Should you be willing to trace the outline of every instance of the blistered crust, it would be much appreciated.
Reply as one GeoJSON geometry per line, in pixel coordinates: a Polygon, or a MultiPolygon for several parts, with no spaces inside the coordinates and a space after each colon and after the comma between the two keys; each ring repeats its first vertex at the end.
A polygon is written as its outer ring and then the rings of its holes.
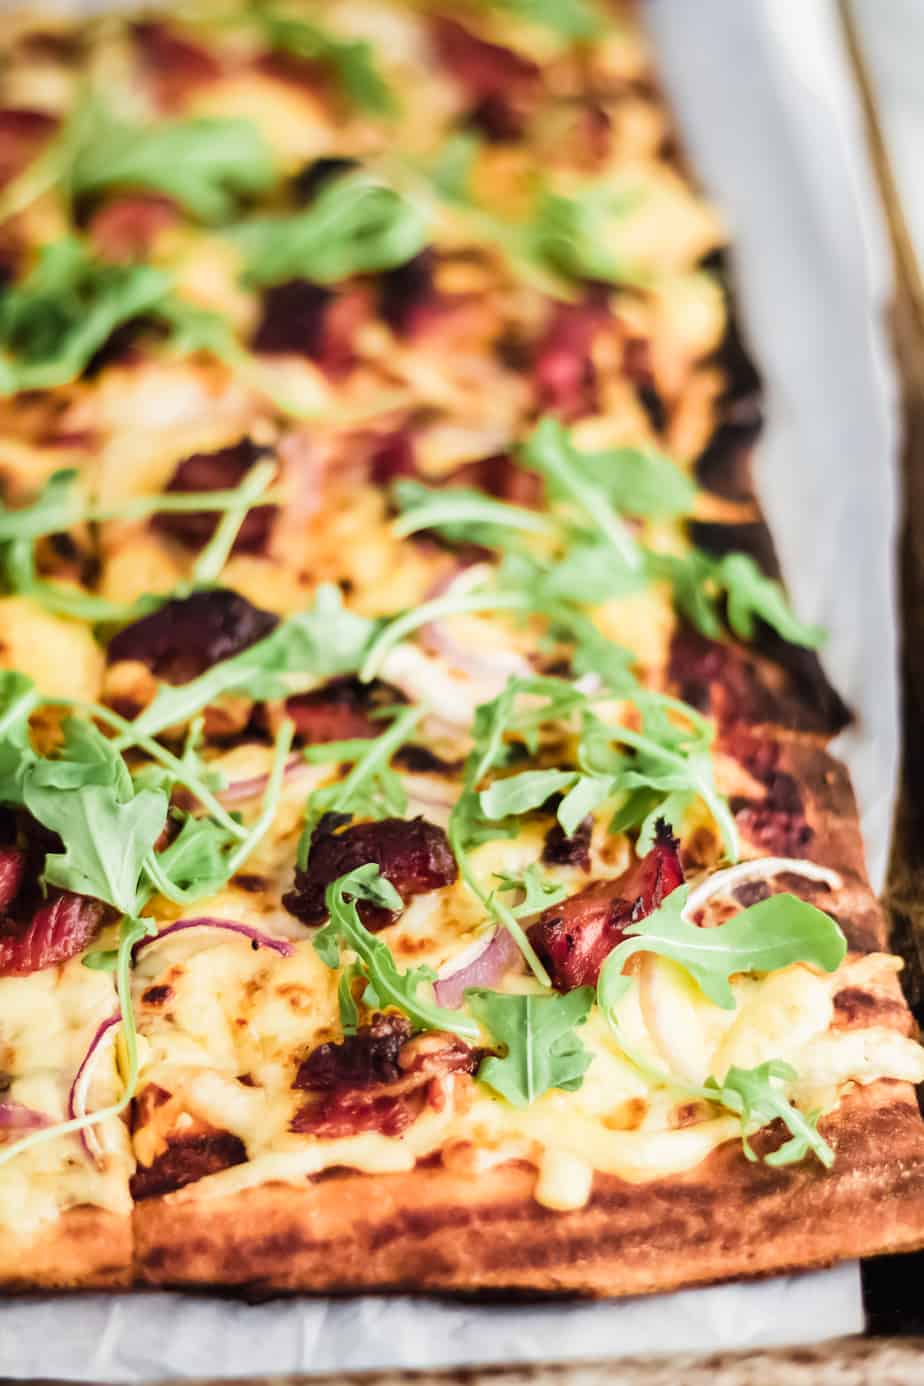
{"type": "Polygon", "coordinates": [[[536,1174],[526,1164],[510,1163],[472,1178],[434,1164],[403,1174],[372,1176],[335,1172],[300,1189],[274,1184],[221,1199],[177,1202],[168,1197],[141,1203],[134,1212],[137,1274],[149,1286],[200,1286],[218,1284],[257,1294],[280,1291],[481,1290],[620,1296],[825,1265],[841,1259],[924,1246],[924,1132],[910,1085],[882,1080],[850,1094],[821,1128],[838,1153],[831,1172],[812,1161],[780,1170],[745,1160],[737,1143],[727,1144],[689,1173],[638,1186],[610,1176],[596,1176],[591,1201],[581,1210],[562,1213],[545,1209],[532,1198],[536,1174]]]}

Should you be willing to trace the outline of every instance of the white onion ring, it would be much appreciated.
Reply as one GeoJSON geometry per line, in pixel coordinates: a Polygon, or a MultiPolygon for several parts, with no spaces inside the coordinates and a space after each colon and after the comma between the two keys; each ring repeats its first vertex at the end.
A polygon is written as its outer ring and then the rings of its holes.
{"type": "MultiPolygon", "coordinates": [[[[114,1038],[114,1028],[121,1023],[122,1017],[120,1012],[102,1022],[98,1027],[71,1084],[67,1102],[67,1114],[70,1119],[81,1118],[87,1115],[86,1102],[89,1086],[98,1061],[103,1051],[114,1038]]],[[[100,1165],[105,1157],[93,1127],[87,1127],[80,1131],[81,1142],[88,1156],[100,1165]]]]}
{"type": "Polygon", "coordinates": [[[688,922],[692,922],[691,916],[700,910],[713,897],[730,891],[753,880],[767,880],[785,872],[795,874],[827,884],[833,889],[838,889],[842,884],[842,879],[836,871],[804,859],[771,857],[752,861],[745,861],[712,874],[692,890],[687,900],[683,913],[688,922]]]}

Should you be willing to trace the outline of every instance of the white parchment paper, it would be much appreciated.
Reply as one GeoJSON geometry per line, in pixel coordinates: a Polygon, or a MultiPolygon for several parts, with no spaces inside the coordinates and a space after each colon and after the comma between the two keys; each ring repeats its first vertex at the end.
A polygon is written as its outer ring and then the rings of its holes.
{"type": "MultiPolygon", "coordinates": [[[[729,216],[735,242],[739,296],[748,333],[767,383],[769,424],[761,449],[758,486],[799,613],[831,630],[824,660],[830,676],[857,715],[841,746],[857,785],[874,884],[882,884],[899,753],[894,585],[896,392],[879,316],[889,282],[888,265],[832,3],[823,0],[648,0],[664,76],[696,167],[729,216]]],[[[22,1299],[0,1308],[0,1376],[120,1382],[173,1378],[507,1363],[778,1345],[861,1331],[863,1316],[857,1267],[847,1264],[832,1271],[619,1302],[475,1306],[469,1303],[407,1297],[303,1298],[251,1307],[215,1297],[167,1295],[22,1299]]]]}

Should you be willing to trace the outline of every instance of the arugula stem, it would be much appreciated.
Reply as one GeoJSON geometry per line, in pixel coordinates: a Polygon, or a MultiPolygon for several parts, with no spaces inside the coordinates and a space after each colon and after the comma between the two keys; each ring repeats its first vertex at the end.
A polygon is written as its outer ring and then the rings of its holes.
{"type": "Polygon", "coordinates": [[[255,849],[271,826],[278,806],[287,759],[295,735],[295,723],[287,717],[282,723],[277,733],[272,764],[265,791],[260,815],[245,837],[227,860],[228,878],[232,878],[255,849]]]}
{"type": "Polygon", "coordinates": [[[237,501],[226,509],[212,537],[197,557],[192,572],[193,586],[209,585],[217,580],[229,558],[241,528],[250,510],[261,497],[275,474],[276,464],[265,459],[251,468],[237,489],[237,501]]]}
{"type": "Polygon", "coordinates": [[[113,742],[114,748],[120,751],[136,746],[169,771],[188,789],[216,821],[238,840],[246,839],[248,832],[224,807],[208,787],[179,759],[150,737],[135,735],[132,723],[101,704],[79,702],[66,699],[45,699],[49,705],[68,707],[81,710],[90,717],[104,721],[114,729],[124,733],[113,742]]]}

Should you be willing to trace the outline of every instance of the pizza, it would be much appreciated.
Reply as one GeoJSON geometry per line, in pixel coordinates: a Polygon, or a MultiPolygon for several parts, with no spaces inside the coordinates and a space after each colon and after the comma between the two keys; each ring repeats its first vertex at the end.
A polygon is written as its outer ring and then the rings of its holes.
{"type": "Polygon", "coordinates": [[[5,18],[0,121],[0,1279],[6,1289],[213,1285],[248,1292],[407,1289],[635,1294],[924,1245],[924,1131],[914,1095],[924,1063],[865,863],[848,774],[826,747],[851,716],[819,665],[821,634],[791,610],[755,497],[749,457],[761,427],[761,384],[734,325],[721,220],[687,172],[634,7],[544,0],[202,4],[171,14],[5,18]]]}

